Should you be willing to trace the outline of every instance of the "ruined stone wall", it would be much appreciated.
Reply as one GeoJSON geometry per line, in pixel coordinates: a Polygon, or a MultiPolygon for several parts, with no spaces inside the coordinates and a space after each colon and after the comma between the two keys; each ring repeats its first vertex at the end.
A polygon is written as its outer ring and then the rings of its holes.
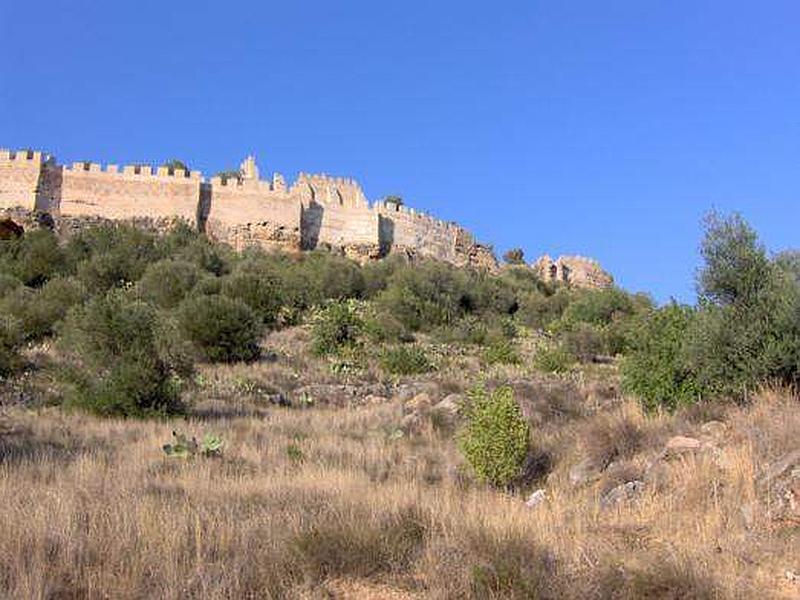
{"type": "Polygon", "coordinates": [[[613,277],[603,269],[597,261],[586,257],[562,255],[556,260],[545,254],[535,261],[531,266],[537,273],[542,280],[547,281],[564,283],[578,287],[601,289],[613,286],[613,277]]]}
{"type": "Polygon", "coordinates": [[[163,166],[154,171],[150,166],[124,166],[121,170],[115,165],[102,166],[96,163],[75,163],[70,166],[61,167],[60,198],[54,199],[50,211],[57,217],[102,217],[117,220],[129,220],[144,216],[156,220],[181,219],[196,226],[198,220],[198,210],[202,177],[198,171],[187,173],[180,169],[171,172],[163,166]]]}
{"type": "Polygon", "coordinates": [[[44,158],[42,152],[36,152],[0,150],[0,208],[5,209],[19,208],[31,211],[36,210],[37,192],[39,186],[44,158]]]}

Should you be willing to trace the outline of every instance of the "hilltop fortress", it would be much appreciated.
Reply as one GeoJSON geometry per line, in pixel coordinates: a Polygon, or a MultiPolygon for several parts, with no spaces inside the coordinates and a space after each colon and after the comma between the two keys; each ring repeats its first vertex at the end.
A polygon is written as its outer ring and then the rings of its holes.
{"type": "MultiPolygon", "coordinates": [[[[16,220],[28,221],[45,216],[54,227],[65,232],[84,224],[105,220],[126,221],[162,230],[179,220],[238,250],[251,246],[296,251],[326,247],[362,262],[398,253],[414,258],[432,258],[460,266],[494,269],[499,267],[491,247],[477,242],[470,232],[454,223],[445,222],[390,200],[369,203],[358,183],[351,179],[301,173],[290,186],[278,172],[263,180],[253,156],[244,159],[237,176],[204,178],[199,171],[141,165],[116,166],[87,162],[59,165],[53,157],[41,152],[0,150],[0,211],[16,220]]],[[[594,262],[578,257],[561,257],[555,262],[544,256],[534,266],[544,278],[601,288],[611,284],[611,279],[594,262]]]]}

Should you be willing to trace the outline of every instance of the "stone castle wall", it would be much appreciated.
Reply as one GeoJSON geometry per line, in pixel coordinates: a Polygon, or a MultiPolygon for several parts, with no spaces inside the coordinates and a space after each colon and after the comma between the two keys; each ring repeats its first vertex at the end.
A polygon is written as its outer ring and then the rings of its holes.
{"type": "Polygon", "coordinates": [[[155,222],[186,221],[213,238],[230,244],[238,250],[251,245],[290,250],[311,249],[323,246],[335,248],[356,259],[364,260],[397,253],[438,259],[460,265],[479,263],[483,267],[494,269],[497,265],[490,247],[478,245],[470,234],[453,223],[447,223],[394,203],[369,203],[358,183],[349,179],[301,173],[293,184],[287,187],[282,175],[274,174],[270,180],[261,180],[254,158],[248,157],[242,165],[239,178],[204,180],[200,173],[138,165],[117,166],[92,163],[75,163],[69,166],[58,165],[53,158],[38,152],[0,151],[0,209],[38,211],[72,223],[81,218],[134,221],[145,219],[155,222]]]}
{"type": "Polygon", "coordinates": [[[14,209],[19,208],[32,211],[37,209],[37,193],[42,175],[43,156],[41,152],[30,152],[26,151],[12,152],[5,150],[0,150],[0,209],[14,209]]]}

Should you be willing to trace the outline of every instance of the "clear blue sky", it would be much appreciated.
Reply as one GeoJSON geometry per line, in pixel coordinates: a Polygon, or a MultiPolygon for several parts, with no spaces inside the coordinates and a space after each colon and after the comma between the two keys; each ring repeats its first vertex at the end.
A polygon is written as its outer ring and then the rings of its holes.
{"type": "Polygon", "coordinates": [[[796,245],[800,194],[800,3],[793,1],[575,1],[471,3],[467,2],[158,2],[0,1],[0,147],[41,147],[65,162],[87,159],[118,163],[180,158],[209,174],[235,165],[248,152],[256,153],[264,169],[293,177],[299,170],[357,177],[371,200],[395,192],[415,206],[468,227],[499,251],[520,245],[531,259],[542,253],[578,253],[597,257],[628,289],[650,291],[661,301],[672,295],[692,301],[701,215],[710,208],[741,211],[773,250],[796,245]]]}

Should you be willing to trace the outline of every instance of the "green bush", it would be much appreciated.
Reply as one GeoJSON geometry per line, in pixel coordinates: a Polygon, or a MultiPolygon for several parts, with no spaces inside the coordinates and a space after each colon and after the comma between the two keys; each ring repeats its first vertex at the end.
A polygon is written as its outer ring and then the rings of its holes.
{"type": "Polygon", "coordinates": [[[408,375],[419,374],[431,371],[433,366],[424,350],[416,346],[399,346],[397,347],[385,349],[382,353],[380,359],[380,364],[384,371],[394,375],[408,375]]]}
{"type": "Polygon", "coordinates": [[[0,300],[0,310],[4,311],[18,319],[23,336],[28,340],[35,340],[51,334],[56,323],[64,318],[70,308],[74,305],[82,302],[86,295],[86,289],[80,281],[74,278],[56,277],[48,281],[44,286],[37,290],[26,287],[19,287],[0,300]]]}
{"type": "Polygon", "coordinates": [[[149,264],[163,257],[159,253],[154,235],[131,226],[119,224],[114,224],[89,228],[80,232],[69,241],[66,248],[67,261],[92,293],[103,291],[116,287],[123,287],[139,280],[149,264]]]}
{"type": "Polygon", "coordinates": [[[165,338],[170,331],[155,308],[144,302],[134,299],[127,293],[117,290],[91,300],[84,305],[76,306],[70,311],[61,328],[60,346],[70,368],[61,369],[61,375],[75,388],[69,403],[103,416],[128,416],[139,417],[180,413],[184,408],[179,399],[179,378],[189,376],[192,367],[187,358],[171,350],[179,341],[165,338]]]}
{"type": "Polygon", "coordinates": [[[246,266],[223,279],[222,292],[227,296],[242,301],[252,309],[260,318],[264,324],[272,324],[276,322],[285,297],[282,282],[279,276],[273,269],[258,268],[254,266],[246,266]]]}
{"type": "Polygon", "coordinates": [[[795,277],[782,258],[771,262],[756,234],[738,214],[725,218],[713,214],[706,220],[706,230],[701,249],[705,263],[698,277],[700,300],[698,315],[690,331],[689,360],[695,367],[698,383],[710,395],[743,399],[749,390],[766,381],[775,381],[790,385],[800,383],[800,288],[795,277]]]}
{"type": "Polygon", "coordinates": [[[21,286],[22,282],[16,277],[10,274],[0,272],[0,299],[1,299],[21,286]]]}
{"type": "Polygon", "coordinates": [[[609,352],[608,335],[607,337],[608,328],[584,322],[577,322],[566,328],[559,335],[563,343],[565,350],[582,362],[590,362],[595,356],[609,352]]]}
{"type": "Polygon", "coordinates": [[[225,362],[248,361],[258,358],[260,351],[258,343],[261,335],[261,327],[258,317],[243,301],[218,295],[190,297],[181,304],[177,312],[177,317],[181,329],[188,339],[194,344],[207,360],[225,362]]]}
{"type": "Polygon", "coordinates": [[[4,377],[9,375],[19,366],[20,358],[18,351],[24,341],[20,331],[19,324],[15,319],[7,315],[0,315],[0,377],[4,377]]]}
{"type": "Polygon", "coordinates": [[[451,323],[468,312],[472,304],[468,291],[467,279],[464,272],[448,265],[432,262],[424,262],[414,266],[398,269],[390,278],[387,288],[377,296],[377,301],[380,307],[396,317],[406,328],[412,331],[425,330],[451,323]]]}
{"type": "Polygon", "coordinates": [[[627,392],[636,395],[644,407],[650,410],[661,408],[673,410],[681,406],[695,402],[702,393],[687,353],[690,330],[696,318],[696,313],[692,308],[672,303],[641,319],[632,336],[630,353],[622,362],[621,371],[623,389],[627,392]]]}
{"type": "Polygon", "coordinates": [[[138,283],[138,290],[141,297],[161,308],[168,309],[174,308],[190,293],[201,277],[201,272],[194,264],[181,260],[164,259],[149,265],[138,283]]]}
{"type": "Polygon", "coordinates": [[[538,370],[546,373],[559,374],[563,374],[569,372],[574,367],[576,360],[575,356],[560,346],[549,348],[542,348],[538,350],[534,357],[533,361],[534,367],[538,370]]]}
{"type": "Polygon", "coordinates": [[[348,349],[352,349],[358,345],[365,330],[365,324],[362,314],[362,308],[360,304],[354,301],[334,301],[319,309],[312,318],[312,349],[313,353],[320,356],[340,353],[348,349]]]}
{"type": "Polygon", "coordinates": [[[5,258],[11,261],[10,267],[14,275],[27,285],[33,287],[39,287],[52,277],[65,271],[66,263],[64,253],[54,233],[45,229],[40,229],[25,233],[20,239],[11,242],[11,254],[5,258]]]}
{"type": "Polygon", "coordinates": [[[484,350],[482,357],[484,363],[488,365],[500,364],[517,365],[521,363],[521,359],[516,346],[513,341],[505,339],[493,343],[484,350]]]}
{"type": "Polygon", "coordinates": [[[546,294],[539,291],[529,291],[521,294],[519,298],[519,305],[518,316],[521,322],[531,328],[542,330],[546,329],[555,321],[561,317],[569,304],[571,297],[571,292],[565,288],[561,288],[553,294],[546,294]]]}
{"type": "Polygon", "coordinates": [[[434,336],[441,342],[449,344],[464,344],[477,345],[481,346],[491,342],[492,336],[489,325],[485,320],[473,315],[468,315],[453,323],[440,326],[433,331],[434,336]]]}
{"type": "Polygon", "coordinates": [[[635,307],[634,302],[628,293],[616,288],[596,290],[582,290],[576,293],[574,298],[565,309],[563,319],[568,322],[574,322],[587,323],[595,325],[606,325],[617,319],[633,314],[635,307]]]}
{"type": "Polygon", "coordinates": [[[530,435],[529,426],[522,416],[520,408],[515,400],[512,388],[502,387],[490,392],[481,385],[470,391],[465,413],[466,421],[458,436],[459,447],[479,480],[496,487],[507,487],[519,476],[530,447],[530,435]]]}

